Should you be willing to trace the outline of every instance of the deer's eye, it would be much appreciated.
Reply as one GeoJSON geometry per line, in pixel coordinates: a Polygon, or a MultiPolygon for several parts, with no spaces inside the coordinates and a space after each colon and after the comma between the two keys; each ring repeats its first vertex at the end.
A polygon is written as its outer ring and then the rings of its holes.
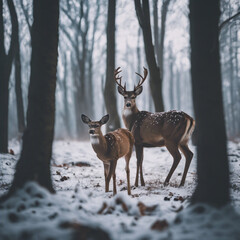
{"type": "Polygon", "coordinates": [[[132,95],[131,99],[135,99],[134,95],[133,97],[132,95]]]}
{"type": "Polygon", "coordinates": [[[127,99],[127,97],[124,97],[124,99],[127,99]]]}

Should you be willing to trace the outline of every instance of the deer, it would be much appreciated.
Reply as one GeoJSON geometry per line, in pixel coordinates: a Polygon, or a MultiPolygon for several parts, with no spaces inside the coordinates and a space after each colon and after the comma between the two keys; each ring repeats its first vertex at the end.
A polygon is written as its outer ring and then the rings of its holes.
{"type": "Polygon", "coordinates": [[[105,184],[105,192],[109,192],[109,183],[112,176],[113,180],[113,195],[117,194],[116,183],[116,174],[115,172],[117,164],[118,158],[125,157],[126,166],[125,169],[127,177],[127,187],[128,195],[131,195],[130,176],[129,162],[131,157],[134,143],[134,138],[132,134],[129,130],[121,128],[103,135],[101,130],[101,126],[107,123],[109,119],[109,115],[108,114],[102,117],[100,121],[93,121],[88,117],[83,114],[81,116],[83,123],[87,124],[89,127],[90,140],[92,145],[92,147],[95,152],[97,156],[103,163],[104,168],[105,184]]]}
{"type": "Polygon", "coordinates": [[[164,112],[159,112],[153,113],[146,111],[139,111],[136,102],[137,96],[141,94],[143,90],[143,84],[146,79],[149,71],[143,67],[144,71],[144,76],[138,73],[136,73],[140,78],[137,85],[135,86],[133,91],[126,91],[126,83],[122,86],[122,77],[119,75],[121,71],[120,67],[114,70],[114,76],[116,83],[118,86],[118,93],[124,97],[124,107],[122,113],[122,119],[127,129],[132,132],[135,140],[135,147],[137,162],[135,185],[138,188],[139,172],[140,174],[141,186],[145,186],[142,167],[143,163],[143,150],[147,147],[161,147],[165,146],[173,158],[173,162],[169,172],[164,182],[164,186],[168,185],[171,178],[181,159],[181,155],[179,150],[183,153],[186,159],[184,170],[179,187],[184,186],[185,181],[188,170],[193,157],[193,154],[189,148],[188,143],[193,131],[194,131],[195,123],[194,119],[184,112],[175,110],[164,112]]]}

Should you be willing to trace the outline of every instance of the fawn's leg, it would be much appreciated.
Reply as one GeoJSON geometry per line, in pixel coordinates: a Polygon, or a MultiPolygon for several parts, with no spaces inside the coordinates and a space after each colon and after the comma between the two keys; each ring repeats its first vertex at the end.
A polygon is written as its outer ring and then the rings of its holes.
{"type": "Polygon", "coordinates": [[[117,192],[116,185],[116,172],[115,174],[117,163],[117,159],[114,163],[113,176],[113,194],[114,196],[117,192]]]}
{"type": "Polygon", "coordinates": [[[109,186],[107,189],[107,177],[109,170],[109,168],[110,166],[106,164],[102,164],[104,165],[104,170],[105,184],[105,192],[108,192],[109,190],[109,186]]]}
{"type": "Polygon", "coordinates": [[[115,168],[116,167],[115,164],[116,166],[116,161],[112,160],[110,161],[110,165],[107,177],[106,178],[106,190],[108,193],[109,189],[109,183],[112,176],[115,168]]]}
{"type": "Polygon", "coordinates": [[[131,191],[130,180],[130,173],[129,164],[132,152],[129,153],[125,156],[126,166],[125,168],[127,177],[127,185],[128,195],[131,195],[131,191]]]}

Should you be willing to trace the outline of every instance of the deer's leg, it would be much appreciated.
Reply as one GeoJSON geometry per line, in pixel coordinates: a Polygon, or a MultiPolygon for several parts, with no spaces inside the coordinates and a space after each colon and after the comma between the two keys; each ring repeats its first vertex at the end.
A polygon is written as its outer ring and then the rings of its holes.
{"type": "Polygon", "coordinates": [[[142,153],[142,158],[140,164],[140,176],[141,186],[145,186],[145,182],[143,176],[143,169],[142,171],[143,167],[142,169],[143,159],[143,155],[142,153]]]}
{"type": "Polygon", "coordinates": [[[105,164],[103,164],[104,166],[104,170],[105,184],[105,192],[108,192],[109,190],[107,187],[107,178],[109,170],[109,165],[105,164]]]}
{"type": "Polygon", "coordinates": [[[186,159],[184,171],[180,185],[180,186],[184,186],[185,181],[188,170],[193,157],[193,153],[190,150],[187,145],[182,145],[181,144],[180,149],[184,155],[186,159]]]}
{"type": "Polygon", "coordinates": [[[140,168],[141,181],[141,185],[143,186],[145,185],[142,173],[142,169],[141,166],[142,168],[143,154],[143,146],[139,145],[135,145],[136,154],[137,160],[137,169],[136,173],[135,186],[138,187],[138,182],[139,170],[140,168]]]}
{"type": "Polygon", "coordinates": [[[129,162],[131,157],[132,151],[129,152],[131,153],[129,153],[125,156],[126,166],[125,168],[127,177],[127,185],[128,195],[131,195],[131,191],[130,180],[130,175],[129,162]]]}
{"type": "Polygon", "coordinates": [[[166,143],[166,146],[168,150],[173,157],[173,163],[171,168],[167,176],[167,177],[164,182],[164,185],[167,185],[169,183],[170,179],[171,178],[173,173],[178,165],[181,159],[181,155],[178,149],[178,146],[175,144],[170,143],[166,143]]]}
{"type": "Polygon", "coordinates": [[[117,161],[114,161],[113,177],[113,194],[114,196],[117,192],[116,185],[116,172],[115,174],[116,169],[117,161]]]}
{"type": "MultiPolygon", "coordinates": [[[[109,190],[109,184],[110,180],[113,175],[114,171],[116,167],[116,162],[115,160],[111,160],[110,163],[110,165],[108,173],[106,179],[106,192],[110,191],[109,190]]],[[[114,181],[114,178],[113,179],[114,181]]]]}

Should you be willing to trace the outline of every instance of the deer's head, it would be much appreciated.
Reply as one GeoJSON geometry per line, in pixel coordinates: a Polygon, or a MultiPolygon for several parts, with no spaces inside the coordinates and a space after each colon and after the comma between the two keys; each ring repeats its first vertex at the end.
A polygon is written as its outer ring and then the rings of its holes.
{"type": "Polygon", "coordinates": [[[102,117],[100,121],[93,121],[85,115],[83,113],[81,116],[83,122],[89,126],[89,134],[91,135],[95,135],[95,136],[100,134],[101,132],[101,126],[107,123],[109,119],[109,114],[106,115],[102,117]]]}
{"type": "Polygon", "coordinates": [[[148,71],[145,67],[144,70],[144,77],[142,77],[139,73],[135,73],[140,77],[140,79],[138,83],[137,86],[134,86],[134,90],[132,91],[127,91],[126,88],[126,82],[124,86],[121,84],[122,77],[118,76],[121,71],[119,66],[115,71],[114,74],[115,80],[118,86],[118,91],[124,98],[124,108],[133,108],[136,104],[135,100],[137,96],[141,94],[143,89],[142,85],[144,82],[148,74],[148,71]]]}

